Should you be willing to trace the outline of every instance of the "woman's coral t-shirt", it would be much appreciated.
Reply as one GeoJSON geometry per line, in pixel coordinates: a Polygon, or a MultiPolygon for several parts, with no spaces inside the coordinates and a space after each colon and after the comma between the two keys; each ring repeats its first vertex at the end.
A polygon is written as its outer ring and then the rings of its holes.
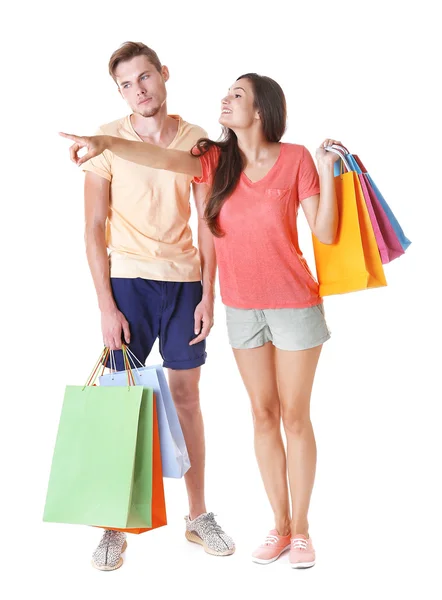
{"type": "MultiPolygon", "coordinates": [[[[214,239],[219,272],[221,297],[224,304],[231,307],[247,309],[302,308],[316,305],[321,302],[317,282],[310,271],[298,245],[297,217],[300,201],[319,193],[319,177],[313,160],[307,149],[300,145],[281,143],[280,154],[275,164],[261,180],[253,182],[242,172],[237,187],[223,205],[219,215],[219,224],[225,236],[214,239]]],[[[202,168],[202,176],[194,179],[196,183],[212,183],[221,151],[213,145],[208,152],[199,156],[202,168]]]]}

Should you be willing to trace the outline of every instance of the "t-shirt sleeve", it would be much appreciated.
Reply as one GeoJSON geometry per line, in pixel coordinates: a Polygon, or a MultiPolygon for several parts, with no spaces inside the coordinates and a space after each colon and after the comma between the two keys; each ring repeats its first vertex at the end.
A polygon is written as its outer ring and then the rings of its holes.
{"type": "Polygon", "coordinates": [[[195,146],[192,153],[199,158],[201,165],[202,171],[202,175],[199,177],[194,177],[193,182],[198,184],[201,183],[212,184],[214,175],[218,164],[220,152],[219,148],[216,146],[211,146],[209,150],[202,154],[198,154],[198,150],[195,146]]]}
{"type": "Polygon", "coordinates": [[[309,197],[319,194],[320,192],[319,178],[317,170],[310,152],[304,146],[303,154],[300,166],[298,181],[298,194],[299,202],[309,197]]]}
{"type": "MultiPolygon", "coordinates": [[[[88,172],[92,172],[104,178],[109,181],[113,180],[112,179],[112,155],[110,151],[106,150],[103,153],[91,159],[82,165],[83,171],[88,172]]],[[[102,129],[98,129],[94,135],[103,135],[104,133],[102,129]]]]}

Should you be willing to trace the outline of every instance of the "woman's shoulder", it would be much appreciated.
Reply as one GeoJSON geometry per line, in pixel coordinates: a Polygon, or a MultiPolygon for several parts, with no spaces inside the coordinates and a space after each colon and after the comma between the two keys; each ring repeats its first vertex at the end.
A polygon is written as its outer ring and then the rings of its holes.
{"type": "Polygon", "coordinates": [[[301,163],[306,163],[304,162],[310,163],[313,159],[312,155],[306,146],[300,144],[282,143],[285,148],[286,157],[290,159],[291,161],[295,160],[301,163]]]}
{"type": "Polygon", "coordinates": [[[221,150],[216,143],[210,143],[211,141],[207,139],[200,139],[195,145],[192,149],[192,155],[199,157],[207,155],[206,159],[207,158],[218,158],[221,150]]]}
{"type": "Polygon", "coordinates": [[[286,151],[291,153],[293,155],[297,155],[302,156],[307,149],[304,145],[292,143],[282,142],[282,145],[286,151]]]}

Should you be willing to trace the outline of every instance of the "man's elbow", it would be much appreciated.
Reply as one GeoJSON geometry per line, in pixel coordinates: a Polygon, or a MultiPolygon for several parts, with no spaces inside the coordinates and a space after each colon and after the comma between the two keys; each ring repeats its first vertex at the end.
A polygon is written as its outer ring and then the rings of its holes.
{"type": "Polygon", "coordinates": [[[87,219],[85,223],[84,234],[84,238],[86,246],[90,246],[100,242],[105,238],[105,223],[89,222],[87,219]]]}

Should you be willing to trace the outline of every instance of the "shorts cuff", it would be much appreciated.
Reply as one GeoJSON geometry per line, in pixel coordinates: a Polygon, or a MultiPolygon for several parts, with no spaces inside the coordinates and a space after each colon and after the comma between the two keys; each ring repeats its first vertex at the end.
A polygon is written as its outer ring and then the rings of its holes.
{"type": "Polygon", "coordinates": [[[163,361],[163,367],[172,369],[177,370],[186,370],[196,368],[202,366],[206,361],[207,353],[204,353],[203,355],[197,358],[189,360],[183,361],[163,361]]]}
{"type": "Polygon", "coordinates": [[[308,350],[321,345],[328,341],[331,337],[330,333],[318,340],[301,345],[296,345],[296,347],[290,346],[292,347],[282,347],[274,343],[275,347],[276,347],[280,350],[287,351],[299,351],[308,350]]]}
{"type": "Polygon", "coordinates": [[[248,342],[241,344],[230,343],[231,347],[236,350],[251,349],[259,348],[272,341],[271,339],[263,339],[261,338],[260,340],[256,340],[252,342],[248,342]]]}

